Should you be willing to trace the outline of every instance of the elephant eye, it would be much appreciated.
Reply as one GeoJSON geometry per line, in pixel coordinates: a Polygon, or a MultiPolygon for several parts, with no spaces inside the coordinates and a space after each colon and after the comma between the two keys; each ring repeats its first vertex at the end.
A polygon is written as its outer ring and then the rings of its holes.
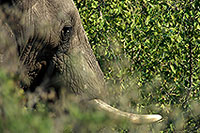
{"type": "Polygon", "coordinates": [[[70,35],[72,30],[72,27],[70,26],[67,26],[63,27],[63,28],[61,32],[61,36],[63,41],[65,41],[69,40],[70,35]]]}

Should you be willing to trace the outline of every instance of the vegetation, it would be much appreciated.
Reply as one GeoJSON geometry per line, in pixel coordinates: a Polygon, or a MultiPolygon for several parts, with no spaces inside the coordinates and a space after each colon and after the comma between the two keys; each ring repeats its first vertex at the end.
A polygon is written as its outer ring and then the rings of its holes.
{"type": "MultiPolygon", "coordinates": [[[[138,1],[132,0],[74,0],[78,9],[91,46],[104,73],[109,92],[114,96],[107,100],[114,106],[123,110],[136,113],[157,113],[163,115],[163,121],[148,125],[132,125],[126,121],[115,122],[103,113],[92,109],[87,112],[83,113],[72,100],[66,101],[69,106],[69,114],[63,117],[62,121],[65,125],[64,132],[71,132],[74,127],[84,129],[83,132],[95,132],[99,131],[106,132],[119,132],[123,133],[134,132],[196,132],[200,131],[200,39],[200,2],[196,0],[177,1],[167,0],[156,1],[144,0],[138,1]]],[[[54,132],[53,126],[55,121],[49,112],[45,103],[39,103],[38,108],[34,109],[25,108],[24,103],[24,91],[16,87],[16,83],[17,77],[4,70],[6,68],[0,67],[0,132],[54,132]]]]}
{"type": "Polygon", "coordinates": [[[76,3],[85,28],[89,38],[90,43],[103,70],[106,78],[108,82],[112,82],[112,85],[116,85],[115,90],[117,94],[128,90],[132,92],[129,97],[133,99],[128,102],[130,102],[130,107],[138,109],[139,112],[149,112],[151,109],[162,114],[164,117],[163,123],[165,123],[161,130],[165,132],[169,131],[173,132],[184,131],[190,132],[199,130],[200,113],[199,111],[200,97],[200,42],[200,4],[198,0],[188,1],[190,0],[182,1],[156,1],[144,0],[140,1],[128,0],[112,0],[108,1],[104,0],[98,1],[89,0],[83,1],[77,0],[76,3]],[[137,99],[134,99],[135,93],[138,94],[137,99]]]}

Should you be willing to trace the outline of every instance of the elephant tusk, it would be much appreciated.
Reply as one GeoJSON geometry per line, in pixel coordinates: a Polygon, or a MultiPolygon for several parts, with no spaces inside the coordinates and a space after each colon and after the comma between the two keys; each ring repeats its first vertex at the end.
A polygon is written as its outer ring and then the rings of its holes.
{"type": "Polygon", "coordinates": [[[162,120],[162,116],[157,114],[147,115],[142,115],[130,113],[119,110],[111,106],[99,99],[95,99],[93,100],[96,105],[101,109],[107,112],[111,112],[109,113],[116,115],[118,117],[122,117],[129,120],[130,121],[135,124],[139,124],[152,123],[160,120],[161,118],[162,120]]]}

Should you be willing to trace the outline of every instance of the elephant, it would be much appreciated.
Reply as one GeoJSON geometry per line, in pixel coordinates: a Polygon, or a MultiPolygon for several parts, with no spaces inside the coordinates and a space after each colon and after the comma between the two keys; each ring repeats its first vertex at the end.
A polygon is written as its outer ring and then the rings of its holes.
{"type": "Polygon", "coordinates": [[[125,112],[115,108],[106,103],[105,99],[108,96],[103,73],[97,61],[89,43],[85,32],[83,28],[77,8],[72,0],[13,0],[11,1],[2,1],[1,4],[2,7],[7,4],[8,10],[4,8],[1,9],[1,29],[4,29],[7,33],[7,39],[12,40],[12,44],[16,50],[16,55],[19,61],[19,66],[25,69],[25,75],[29,78],[29,83],[20,82],[20,85],[25,91],[34,92],[38,86],[52,87],[57,88],[56,96],[59,97],[60,93],[59,88],[66,89],[66,93],[73,94],[86,102],[95,104],[96,107],[118,117],[127,119],[136,124],[151,123],[159,121],[162,117],[158,114],[142,115],[125,112]]]}

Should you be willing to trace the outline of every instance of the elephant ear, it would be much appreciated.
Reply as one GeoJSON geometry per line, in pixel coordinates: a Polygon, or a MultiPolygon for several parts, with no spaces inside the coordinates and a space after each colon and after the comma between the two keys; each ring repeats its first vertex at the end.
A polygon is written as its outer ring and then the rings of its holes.
{"type": "Polygon", "coordinates": [[[1,21],[0,19],[0,30],[1,28],[0,33],[0,67],[2,67],[6,69],[7,71],[12,72],[16,72],[17,70],[17,69],[16,65],[11,65],[14,64],[18,64],[17,61],[18,63],[17,55],[17,51],[15,37],[12,31],[8,25],[7,23],[3,23],[2,19],[1,21]]]}
{"type": "Polygon", "coordinates": [[[17,38],[21,33],[22,32],[18,29],[21,29],[18,19],[20,21],[21,11],[14,7],[15,3],[14,1],[0,1],[0,69],[3,68],[3,70],[4,70],[12,75],[15,74],[18,76],[19,76],[20,80],[28,82],[25,70],[24,66],[20,65],[19,58],[19,45],[17,42],[17,38]]]}
{"type": "Polygon", "coordinates": [[[13,74],[21,81],[25,83],[26,82],[28,83],[29,81],[26,73],[25,70],[24,66],[20,65],[18,53],[17,48],[17,44],[15,39],[15,35],[7,23],[5,23],[0,19],[0,54],[0,69],[2,69],[7,73],[11,75],[13,75],[13,74]]]}

